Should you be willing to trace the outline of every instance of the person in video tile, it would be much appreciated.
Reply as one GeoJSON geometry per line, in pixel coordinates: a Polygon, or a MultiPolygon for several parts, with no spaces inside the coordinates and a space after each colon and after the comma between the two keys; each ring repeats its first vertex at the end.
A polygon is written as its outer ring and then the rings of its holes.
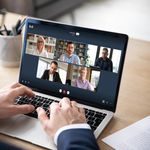
{"type": "Polygon", "coordinates": [[[39,36],[37,40],[37,47],[33,52],[32,54],[35,55],[44,57],[48,57],[47,51],[45,49],[45,41],[43,37],[41,36],[39,36]]]}
{"type": "Polygon", "coordinates": [[[113,66],[113,64],[111,60],[107,57],[108,55],[108,49],[107,48],[103,48],[102,52],[102,56],[96,60],[95,66],[99,67],[101,70],[109,71],[112,72],[113,66]]]}
{"type": "Polygon", "coordinates": [[[61,82],[60,76],[58,72],[56,72],[58,68],[58,63],[56,61],[52,61],[50,64],[50,69],[49,70],[45,70],[41,78],[42,79],[49,80],[50,81],[62,83],[62,80],[61,82]]]}
{"type": "Polygon", "coordinates": [[[75,46],[73,42],[68,42],[67,44],[66,53],[61,55],[60,57],[60,61],[64,61],[64,62],[76,64],[80,64],[80,60],[78,56],[75,54],[74,53],[75,46]]]}
{"type": "Polygon", "coordinates": [[[90,83],[86,78],[87,74],[87,68],[83,67],[85,68],[81,68],[80,70],[80,74],[79,78],[75,80],[74,86],[80,88],[92,91],[94,91],[94,89],[92,85],[90,83]]]}

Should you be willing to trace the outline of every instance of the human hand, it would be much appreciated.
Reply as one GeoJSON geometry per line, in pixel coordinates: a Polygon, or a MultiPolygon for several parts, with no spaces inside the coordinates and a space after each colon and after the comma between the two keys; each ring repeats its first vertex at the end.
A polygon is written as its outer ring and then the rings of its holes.
{"type": "Polygon", "coordinates": [[[11,86],[6,88],[7,89],[1,89],[0,92],[0,119],[6,118],[12,116],[19,114],[26,114],[31,112],[35,109],[34,106],[26,104],[24,105],[17,105],[16,106],[15,101],[18,96],[24,96],[26,95],[30,97],[34,96],[34,94],[31,89],[28,88],[18,83],[16,83],[11,86]]]}
{"type": "Polygon", "coordinates": [[[50,114],[50,118],[48,118],[45,111],[40,107],[37,108],[38,117],[45,131],[48,135],[49,137],[54,138],[54,136],[58,129],[67,125],[81,123],[85,123],[86,121],[84,110],[83,108],[79,108],[77,107],[77,103],[75,101],[71,101],[67,98],[63,98],[59,103],[53,102],[50,106],[50,110],[49,108],[50,114]]]}

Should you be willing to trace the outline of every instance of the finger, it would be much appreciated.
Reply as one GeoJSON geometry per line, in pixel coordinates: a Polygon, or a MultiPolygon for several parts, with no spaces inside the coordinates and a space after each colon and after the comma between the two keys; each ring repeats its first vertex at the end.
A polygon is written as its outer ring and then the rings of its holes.
{"type": "Polygon", "coordinates": [[[85,115],[85,109],[80,107],[78,109],[81,114],[85,115]]]}
{"type": "Polygon", "coordinates": [[[59,103],[60,107],[65,110],[71,108],[71,103],[69,99],[70,98],[64,97],[59,103]]]}
{"type": "Polygon", "coordinates": [[[77,106],[77,102],[73,101],[71,101],[71,104],[72,108],[78,111],[79,108],[77,106]]]}
{"type": "Polygon", "coordinates": [[[60,112],[61,109],[59,103],[53,102],[50,106],[50,114],[51,112],[50,119],[51,117],[51,116],[56,115],[60,112]]]}
{"type": "Polygon", "coordinates": [[[19,96],[23,96],[28,95],[26,96],[33,97],[35,95],[32,90],[24,86],[19,86],[21,87],[18,87],[14,89],[9,93],[12,100],[18,97],[19,96]]]}
{"type": "Polygon", "coordinates": [[[40,107],[39,106],[36,110],[38,115],[38,119],[39,119],[42,125],[44,125],[45,121],[49,120],[48,119],[48,118],[44,109],[40,107]]]}
{"type": "Polygon", "coordinates": [[[25,104],[23,105],[13,105],[12,111],[13,109],[12,115],[23,114],[27,114],[32,112],[33,110],[34,112],[35,107],[32,105],[25,104]]]}
{"type": "Polygon", "coordinates": [[[7,85],[1,89],[1,92],[6,92],[8,90],[21,86],[21,84],[19,83],[14,83],[10,85],[7,85]]]}
{"type": "Polygon", "coordinates": [[[9,87],[14,88],[16,88],[22,86],[22,84],[18,83],[14,83],[9,87]]]}
{"type": "Polygon", "coordinates": [[[75,101],[71,101],[71,105],[74,107],[77,107],[77,102],[75,101]]]}
{"type": "Polygon", "coordinates": [[[80,118],[82,118],[83,123],[86,122],[87,122],[87,120],[85,114],[85,109],[80,107],[79,110],[80,114],[80,118]]]}

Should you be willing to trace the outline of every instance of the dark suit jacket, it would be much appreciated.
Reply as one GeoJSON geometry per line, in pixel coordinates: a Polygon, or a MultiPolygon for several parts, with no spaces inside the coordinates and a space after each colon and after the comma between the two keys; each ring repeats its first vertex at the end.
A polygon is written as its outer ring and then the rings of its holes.
{"type": "MultiPolygon", "coordinates": [[[[58,72],[55,72],[54,76],[53,74],[53,82],[57,82],[62,83],[62,81],[61,80],[58,72]]],[[[41,78],[42,79],[49,80],[49,70],[45,70],[41,78]]]]}
{"type": "Polygon", "coordinates": [[[5,143],[0,141],[0,149],[3,150],[24,150],[21,148],[19,148],[10,144],[5,143]]]}
{"type": "Polygon", "coordinates": [[[112,72],[113,70],[113,65],[112,61],[108,58],[105,60],[104,61],[102,57],[101,57],[97,59],[95,63],[95,66],[98,66],[101,70],[110,71],[112,72]]]}
{"type": "Polygon", "coordinates": [[[57,145],[58,150],[99,150],[99,148],[93,133],[92,130],[88,129],[68,129],[70,130],[66,130],[61,133],[60,134],[58,138],[57,145]]]}
{"type": "MultiPolygon", "coordinates": [[[[99,148],[95,138],[93,134],[92,130],[88,129],[68,129],[70,130],[66,130],[61,133],[58,138],[57,145],[57,149],[60,150],[99,150],[99,148]]],[[[0,143],[0,149],[7,150],[23,150],[20,148],[18,148],[14,146],[1,142],[0,143]]]]}

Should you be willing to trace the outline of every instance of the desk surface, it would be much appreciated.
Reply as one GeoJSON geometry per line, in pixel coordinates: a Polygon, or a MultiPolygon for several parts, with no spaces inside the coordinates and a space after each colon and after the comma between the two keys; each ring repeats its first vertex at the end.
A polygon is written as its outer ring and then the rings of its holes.
{"type": "MultiPolygon", "coordinates": [[[[127,51],[125,64],[123,74],[120,91],[118,101],[116,113],[111,121],[102,133],[98,139],[98,142],[102,150],[112,150],[112,148],[102,142],[101,139],[121,129],[126,127],[131,124],[149,115],[150,115],[150,42],[143,41],[130,39],[129,42],[127,51]]],[[[17,68],[4,68],[0,65],[0,87],[2,87],[11,83],[17,81],[19,69],[17,68]]],[[[44,148],[39,147],[23,141],[16,139],[0,134],[0,140],[4,140],[22,147],[26,149],[31,149],[44,150],[44,148]]]]}

